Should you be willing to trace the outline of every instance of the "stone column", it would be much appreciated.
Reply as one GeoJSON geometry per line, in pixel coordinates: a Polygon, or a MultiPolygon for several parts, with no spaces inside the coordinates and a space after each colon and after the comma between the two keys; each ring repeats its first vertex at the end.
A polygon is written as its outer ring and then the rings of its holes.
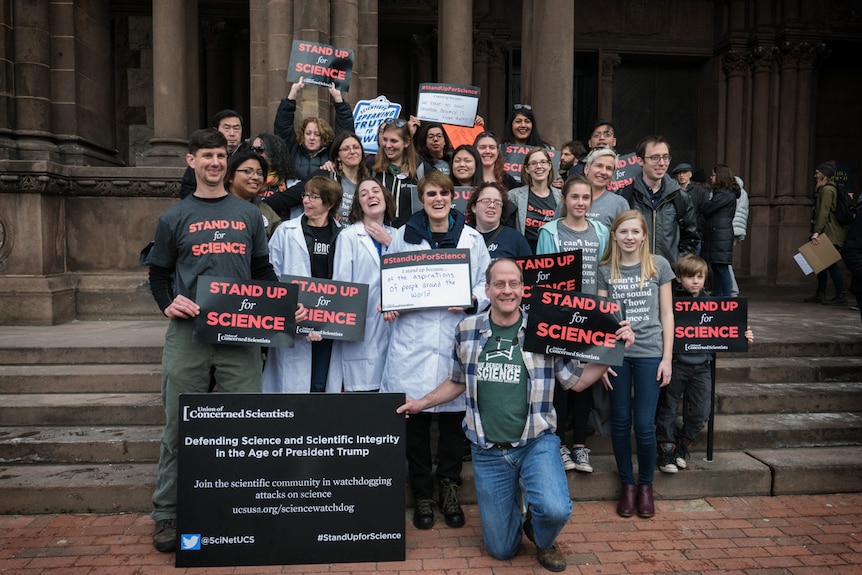
{"type": "MultiPolygon", "coordinates": [[[[330,43],[330,5],[326,2],[313,2],[298,1],[293,3],[294,21],[294,38],[320,43],[330,43]]],[[[327,117],[331,99],[328,90],[323,87],[308,85],[302,92],[297,101],[297,125],[302,118],[316,116],[327,117]]]]}
{"type": "Polygon", "coordinates": [[[572,100],[574,87],[574,4],[566,0],[547,0],[540,3],[536,1],[533,13],[533,27],[536,33],[533,39],[532,102],[538,126],[543,139],[554,147],[558,147],[572,138],[573,112],[572,100]]]}
{"type": "Polygon", "coordinates": [[[798,83],[797,78],[797,56],[792,50],[790,44],[785,44],[779,53],[780,82],[779,95],[778,136],[778,164],[776,188],[776,196],[792,196],[795,190],[794,181],[796,138],[798,128],[796,115],[797,111],[796,104],[798,83]]]}
{"type": "Polygon", "coordinates": [[[359,0],[358,15],[358,32],[356,62],[354,62],[354,68],[357,78],[351,82],[352,86],[351,91],[351,103],[361,99],[374,99],[378,94],[378,0],[359,0]]]}
{"type": "Polygon", "coordinates": [[[472,37],[473,33],[472,18],[472,0],[439,0],[438,35],[438,78],[440,82],[445,83],[464,85],[472,85],[472,52],[473,44],[472,37]]]}
{"type": "Polygon", "coordinates": [[[597,118],[601,118],[613,120],[613,100],[614,70],[621,64],[622,60],[619,54],[604,52],[601,54],[600,87],[600,92],[598,112],[597,118]]]}
{"type": "Polygon", "coordinates": [[[505,123],[507,113],[506,104],[507,85],[506,80],[506,68],[508,52],[507,42],[496,39],[490,46],[487,99],[488,103],[488,116],[484,118],[488,127],[502,138],[502,131],[500,127],[505,123]]]}
{"type": "MultiPolygon", "coordinates": [[[[433,35],[414,35],[411,38],[411,46],[413,53],[413,59],[415,68],[416,80],[414,88],[418,88],[418,84],[432,81],[433,77],[433,59],[432,55],[433,35]]],[[[402,109],[402,116],[406,117],[413,110],[406,110],[402,109]]],[[[402,106],[408,107],[406,102],[401,102],[402,106]]]]}
{"type": "Polygon", "coordinates": [[[490,40],[485,33],[478,35],[473,48],[473,78],[471,83],[480,88],[480,96],[477,114],[487,120],[489,116],[489,100],[492,97],[489,92],[489,64],[491,55],[490,40]]]}
{"type": "MultiPolygon", "coordinates": [[[[331,0],[331,22],[330,26],[331,32],[330,44],[340,48],[353,50],[355,59],[358,51],[359,34],[359,0],[331,0]]],[[[357,101],[356,90],[353,89],[344,94],[345,101],[349,102],[352,106],[357,101]]],[[[354,68],[351,75],[351,84],[355,89],[356,71],[354,60],[354,68]]],[[[334,121],[334,114],[330,119],[334,121]]]]}
{"type": "Polygon", "coordinates": [[[15,56],[15,66],[10,67],[14,74],[14,125],[18,160],[57,160],[57,149],[53,140],[52,129],[50,54],[51,49],[49,28],[50,16],[50,4],[46,2],[32,2],[28,0],[12,0],[11,8],[14,19],[10,24],[14,26],[11,41],[15,56]]]}
{"type": "Polygon", "coordinates": [[[797,89],[797,108],[796,112],[798,129],[795,150],[796,159],[794,177],[794,195],[798,197],[805,197],[810,195],[813,187],[813,169],[820,160],[812,157],[814,150],[814,132],[815,122],[812,116],[815,82],[814,66],[818,51],[818,47],[808,43],[800,43],[797,47],[798,58],[797,89]]]}
{"type": "Polygon", "coordinates": [[[741,173],[743,166],[744,120],[745,103],[744,86],[745,75],[747,68],[747,54],[741,51],[729,50],[722,56],[722,70],[726,77],[726,90],[724,156],[723,160],[734,172],[741,173]]]}
{"type": "Polygon", "coordinates": [[[294,4],[292,0],[286,2],[282,0],[267,0],[266,7],[266,31],[264,35],[267,51],[266,83],[267,117],[268,121],[261,131],[272,132],[275,116],[279,103],[289,93],[289,88],[286,82],[286,76],[295,29],[294,4]]]}
{"type": "Polygon", "coordinates": [[[249,42],[250,52],[249,56],[250,64],[250,115],[246,129],[250,137],[258,133],[272,131],[272,122],[274,118],[270,117],[267,105],[267,68],[268,62],[267,53],[268,35],[267,0],[249,0],[249,42]]]}
{"type": "Polygon", "coordinates": [[[768,198],[768,175],[770,171],[769,121],[770,117],[770,80],[772,68],[775,58],[774,48],[766,48],[758,46],[751,53],[750,67],[752,72],[752,120],[749,163],[750,167],[746,184],[746,188],[751,198],[756,197],[768,198]]]}
{"type": "MultiPolygon", "coordinates": [[[[521,74],[519,103],[525,103],[532,104],[533,71],[534,67],[533,61],[537,52],[536,31],[533,26],[533,0],[522,0],[521,42],[521,55],[520,70],[521,74]]],[[[506,130],[501,130],[504,134],[506,130]]]]}
{"type": "Polygon", "coordinates": [[[200,66],[198,42],[199,38],[198,0],[184,0],[185,9],[185,68],[184,73],[186,84],[186,118],[188,118],[188,132],[190,133],[196,129],[209,125],[210,118],[206,118],[206,125],[199,125],[201,95],[200,90],[200,66]]]}
{"type": "Polygon", "coordinates": [[[186,106],[187,99],[186,68],[176,62],[186,62],[186,19],[187,13],[183,3],[172,0],[153,0],[153,73],[154,95],[154,134],[150,141],[152,148],[141,157],[137,165],[181,165],[187,150],[187,139],[190,132],[186,106]]]}

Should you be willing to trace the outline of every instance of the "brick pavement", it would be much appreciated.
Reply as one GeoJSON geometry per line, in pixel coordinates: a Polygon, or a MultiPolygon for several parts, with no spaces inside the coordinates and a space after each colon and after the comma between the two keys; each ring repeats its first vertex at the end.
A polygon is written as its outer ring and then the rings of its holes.
{"type": "MultiPolygon", "coordinates": [[[[657,574],[676,573],[691,575],[783,575],[862,574],[862,494],[833,495],[657,500],[657,516],[651,520],[618,518],[612,501],[574,503],[573,517],[558,540],[569,563],[567,575],[657,574]]],[[[173,569],[173,555],[158,554],[151,546],[152,521],[145,514],[0,516],[0,575],[138,575],[187,573],[197,575],[234,574],[304,573],[406,575],[416,573],[435,575],[515,575],[549,573],[536,564],[534,546],[525,540],[519,555],[504,563],[489,557],[482,547],[477,507],[466,505],[467,527],[458,530],[441,526],[428,531],[418,531],[407,520],[407,558],[405,562],[183,569],[173,569]]]]}

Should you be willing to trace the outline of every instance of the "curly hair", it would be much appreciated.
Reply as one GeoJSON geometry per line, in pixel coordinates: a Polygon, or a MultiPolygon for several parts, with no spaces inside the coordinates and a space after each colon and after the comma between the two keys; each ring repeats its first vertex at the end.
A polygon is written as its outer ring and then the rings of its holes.
{"type": "Polygon", "coordinates": [[[251,138],[250,142],[253,143],[255,139],[260,139],[264,145],[266,157],[271,170],[275,172],[280,180],[284,180],[299,179],[299,175],[296,171],[291,158],[282,139],[271,133],[260,133],[251,138]]]}
{"type": "Polygon", "coordinates": [[[506,222],[509,218],[511,213],[511,205],[509,199],[508,192],[505,187],[495,182],[486,182],[481,183],[474,188],[471,194],[465,209],[465,215],[468,224],[475,226],[476,218],[473,209],[477,206],[480,194],[486,189],[492,189],[497,190],[500,194],[503,205],[501,210],[500,223],[506,222]]]}
{"type": "Polygon", "coordinates": [[[305,146],[304,139],[304,133],[307,127],[311,123],[315,123],[320,133],[321,141],[321,148],[326,148],[331,144],[334,138],[334,133],[332,128],[323,118],[317,117],[309,117],[304,119],[295,130],[296,134],[297,140],[301,145],[305,146]]]}

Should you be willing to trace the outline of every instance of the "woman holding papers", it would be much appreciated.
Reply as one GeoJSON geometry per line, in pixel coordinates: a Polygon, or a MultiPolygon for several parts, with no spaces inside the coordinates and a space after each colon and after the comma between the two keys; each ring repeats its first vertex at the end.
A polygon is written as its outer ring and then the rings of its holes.
{"type": "MultiPolygon", "coordinates": [[[[589,181],[583,175],[574,175],[565,180],[562,192],[561,218],[550,222],[540,229],[536,254],[545,254],[581,250],[582,268],[581,292],[596,295],[596,278],[598,263],[608,244],[609,230],[604,224],[587,218],[586,214],[590,211],[592,202],[592,189],[589,181]]],[[[589,450],[585,445],[592,402],[593,393],[604,393],[600,385],[580,392],[568,392],[557,384],[554,396],[554,404],[558,417],[557,434],[561,441],[561,458],[565,469],[589,473],[593,471],[589,458],[589,450]],[[566,424],[571,406],[573,425],[573,441],[571,451],[566,444],[566,424]]]]}
{"type": "MultiPolygon", "coordinates": [[[[303,215],[284,222],[277,228],[270,241],[270,260],[278,277],[286,275],[332,279],[336,241],[341,228],[335,216],[341,203],[341,187],[337,182],[324,176],[314,176],[306,183],[302,195],[303,215]]],[[[302,393],[328,391],[335,383],[328,381],[332,340],[322,340],[319,333],[311,332],[304,338],[298,333],[293,348],[273,347],[269,349],[263,373],[263,391],[267,393],[302,393]]]]}
{"type": "Polygon", "coordinates": [[[368,284],[368,294],[364,342],[340,341],[335,343],[331,367],[330,380],[341,378],[342,384],[333,381],[333,391],[379,391],[390,340],[390,325],[378,310],[381,301],[380,284],[380,256],[388,251],[395,229],[385,223],[394,217],[395,205],[392,194],[375,179],[367,178],[359,183],[348,219],[349,225],[339,235],[335,255],[333,279],[339,281],[368,284]]]}
{"type": "MultiPolygon", "coordinates": [[[[483,239],[476,230],[467,226],[463,215],[450,207],[455,189],[450,178],[434,170],[419,181],[418,192],[423,209],[412,215],[404,226],[396,231],[389,247],[389,254],[405,252],[460,248],[469,250],[473,306],[385,313],[383,317],[392,324],[389,352],[383,374],[381,392],[403,392],[409,397],[423,397],[448,377],[455,328],[466,314],[487,306],[484,272],[491,261],[483,239]]],[[[447,525],[458,528],[464,524],[464,516],[458,500],[458,489],[460,485],[464,436],[461,425],[465,409],[464,396],[407,418],[407,449],[408,473],[415,504],[413,523],[419,529],[429,529],[434,525],[433,496],[435,479],[432,473],[431,431],[432,412],[436,412],[439,431],[436,476],[440,494],[438,501],[447,525]]],[[[434,307],[435,301],[426,301],[425,305],[434,307]]]]}

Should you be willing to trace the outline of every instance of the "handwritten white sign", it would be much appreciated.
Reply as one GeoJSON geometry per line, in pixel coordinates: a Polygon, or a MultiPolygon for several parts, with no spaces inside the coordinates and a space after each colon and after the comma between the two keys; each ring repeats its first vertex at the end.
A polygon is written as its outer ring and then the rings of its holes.
{"type": "Polygon", "coordinates": [[[470,260],[469,249],[443,249],[387,254],[381,257],[381,308],[384,312],[426,309],[444,309],[452,307],[470,307],[472,303],[470,260]]]}

